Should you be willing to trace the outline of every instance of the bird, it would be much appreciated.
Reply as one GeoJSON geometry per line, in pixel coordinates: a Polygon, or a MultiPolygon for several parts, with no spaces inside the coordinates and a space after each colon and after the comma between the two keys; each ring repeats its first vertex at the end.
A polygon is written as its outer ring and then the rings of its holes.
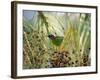
{"type": "Polygon", "coordinates": [[[63,36],[54,36],[53,34],[49,34],[48,36],[51,41],[53,44],[54,45],[57,47],[60,47],[62,43],[63,39],[63,36]]]}

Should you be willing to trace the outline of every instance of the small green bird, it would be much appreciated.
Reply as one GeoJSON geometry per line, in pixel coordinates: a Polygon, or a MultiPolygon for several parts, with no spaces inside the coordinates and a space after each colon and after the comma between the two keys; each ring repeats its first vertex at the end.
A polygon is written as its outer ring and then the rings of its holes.
{"type": "Polygon", "coordinates": [[[61,36],[55,36],[51,34],[47,36],[49,37],[49,38],[55,46],[60,47],[61,44],[63,40],[63,37],[61,36]]]}

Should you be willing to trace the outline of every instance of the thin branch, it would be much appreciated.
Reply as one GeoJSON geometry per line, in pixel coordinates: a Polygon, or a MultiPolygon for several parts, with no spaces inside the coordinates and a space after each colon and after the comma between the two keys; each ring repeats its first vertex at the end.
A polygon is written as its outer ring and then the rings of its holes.
{"type": "Polygon", "coordinates": [[[29,56],[23,47],[24,55],[26,55],[27,56],[30,63],[31,65],[32,63],[32,59],[31,61],[30,54],[29,56]]]}
{"type": "Polygon", "coordinates": [[[33,59],[32,55],[33,57],[33,52],[31,46],[30,48],[30,44],[28,40],[26,32],[24,32],[25,38],[29,49],[31,53],[28,53],[28,55],[29,55],[31,59],[30,58],[31,62],[32,63],[33,63],[33,59]]]}

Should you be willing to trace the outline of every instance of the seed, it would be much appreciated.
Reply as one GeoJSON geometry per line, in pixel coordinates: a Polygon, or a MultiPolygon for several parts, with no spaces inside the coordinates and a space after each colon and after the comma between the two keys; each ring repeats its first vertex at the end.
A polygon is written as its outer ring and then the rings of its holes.
{"type": "Polygon", "coordinates": [[[74,64],[74,62],[71,63],[74,64]]]}
{"type": "Polygon", "coordinates": [[[71,59],[71,57],[67,57],[69,58],[70,61],[71,59]]]}
{"type": "Polygon", "coordinates": [[[78,63],[78,60],[74,61],[77,63],[78,63]]]}
{"type": "Polygon", "coordinates": [[[82,65],[87,66],[87,64],[85,63],[82,65]]]}
{"type": "Polygon", "coordinates": [[[43,52],[45,52],[45,49],[43,49],[43,52]]]}
{"type": "Polygon", "coordinates": [[[69,57],[67,56],[69,55],[65,54],[66,57],[69,57]]]}
{"type": "Polygon", "coordinates": [[[58,53],[56,51],[53,53],[58,53]]]}
{"type": "Polygon", "coordinates": [[[36,38],[39,38],[39,36],[36,36],[36,38]]]}
{"type": "Polygon", "coordinates": [[[30,32],[27,32],[27,34],[30,34],[30,32]]]}
{"type": "Polygon", "coordinates": [[[64,53],[69,54],[69,52],[67,51],[64,53]]]}
{"type": "Polygon", "coordinates": [[[86,62],[88,61],[84,58],[83,61],[86,62]]]}
{"type": "Polygon", "coordinates": [[[40,52],[41,50],[43,49],[39,47],[40,52]]]}

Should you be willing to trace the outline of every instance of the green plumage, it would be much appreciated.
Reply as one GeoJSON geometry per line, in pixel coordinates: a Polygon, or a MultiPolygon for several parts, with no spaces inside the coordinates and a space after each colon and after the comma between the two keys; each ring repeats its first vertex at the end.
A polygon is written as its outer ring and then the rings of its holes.
{"type": "Polygon", "coordinates": [[[56,46],[60,46],[63,40],[63,37],[56,36],[54,39],[51,39],[52,43],[56,46]]]}

